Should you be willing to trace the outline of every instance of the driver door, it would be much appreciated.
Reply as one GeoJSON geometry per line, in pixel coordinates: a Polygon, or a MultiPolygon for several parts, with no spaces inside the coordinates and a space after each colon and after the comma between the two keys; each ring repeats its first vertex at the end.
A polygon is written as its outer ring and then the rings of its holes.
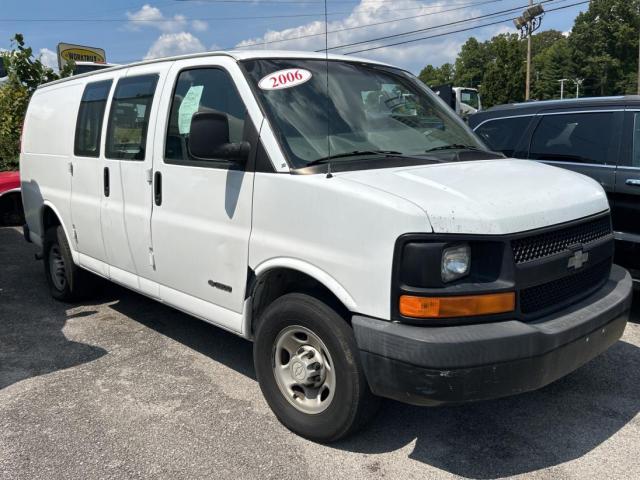
{"type": "Polygon", "coordinates": [[[228,70],[239,67],[229,58],[205,58],[202,66],[194,67],[193,62],[176,62],[170,73],[163,94],[163,109],[169,113],[163,125],[158,121],[158,135],[153,161],[154,203],[151,222],[153,253],[155,268],[154,278],[160,285],[160,297],[168,303],[229,329],[240,332],[247,278],[249,237],[251,229],[253,174],[242,166],[227,160],[199,160],[190,155],[188,147],[191,118],[195,112],[216,112],[226,114],[229,125],[228,139],[231,143],[244,140],[245,122],[249,122],[245,106],[228,70]]]}

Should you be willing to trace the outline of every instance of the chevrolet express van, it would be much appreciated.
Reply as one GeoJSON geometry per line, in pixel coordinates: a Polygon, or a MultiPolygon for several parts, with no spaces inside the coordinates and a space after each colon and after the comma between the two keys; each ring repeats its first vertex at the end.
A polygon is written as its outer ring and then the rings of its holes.
{"type": "Polygon", "coordinates": [[[607,349],[623,335],[630,307],[632,283],[627,271],[612,264],[613,238],[608,201],[601,186],[586,176],[526,160],[513,160],[491,152],[435,94],[408,72],[378,62],[309,53],[241,51],[190,55],[123,66],[49,83],[35,91],[26,115],[21,156],[21,179],[26,217],[25,236],[42,248],[46,277],[53,297],[67,302],[91,292],[91,272],[253,341],[255,370],[263,394],[278,419],[291,430],[311,439],[330,442],[353,432],[373,415],[380,396],[418,405],[437,405],[489,399],[536,389],[564,376],[607,349]]]}

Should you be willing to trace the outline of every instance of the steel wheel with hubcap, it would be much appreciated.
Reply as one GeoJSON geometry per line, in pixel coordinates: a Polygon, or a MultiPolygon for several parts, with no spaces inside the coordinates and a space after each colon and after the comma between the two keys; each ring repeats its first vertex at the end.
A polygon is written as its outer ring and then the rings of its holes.
{"type": "Polygon", "coordinates": [[[46,278],[51,294],[55,299],[65,301],[73,301],[84,297],[95,287],[94,276],[75,265],[63,227],[59,226],[50,227],[45,233],[43,247],[44,266],[46,278]]]}
{"type": "Polygon", "coordinates": [[[67,287],[67,280],[66,276],[65,263],[59,248],[58,244],[53,244],[50,249],[49,254],[49,271],[51,278],[51,280],[56,288],[62,292],[67,287]]]}
{"type": "Polygon", "coordinates": [[[260,317],[255,334],[254,351],[254,363],[259,384],[267,402],[280,421],[289,429],[307,438],[330,443],[346,436],[363,426],[377,410],[378,400],[370,391],[359,358],[359,352],[353,333],[347,321],[326,303],[310,295],[299,293],[291,293],[274,300],[260,317]]]}
{"type": "Polygon", "coordinates": [[[281,392],[298,410],[308,414],[316,414],[325,410],[333,400],[335,388],[335,373],[332,360],[327,348],[319,337],[310,330],[304,327],[297,325],[284,328],[277,336],[273,355],[272,365],[275,377],[281,392]]]}

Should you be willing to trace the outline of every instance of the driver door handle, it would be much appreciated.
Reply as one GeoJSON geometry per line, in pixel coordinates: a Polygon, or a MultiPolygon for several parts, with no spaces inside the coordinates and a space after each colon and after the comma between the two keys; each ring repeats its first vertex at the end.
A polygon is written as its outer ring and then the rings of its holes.
{"type": "Polygon", "coordinates": [[[104,195],[105,197],[109,197],[110,193],[110,176],[109,169],[108,167],[104,167],[103,174],[103,183],[104,195]]]}
{"type": "Polygon", "coordinates": [[[633,186],[640,187],[640,179],[627,179],[625,183],[630,186],[633,186]]]}
{"type": "Polygon", "coordinates": [[[162,176],[160,171],[156,171],[154,175],[154,200],[156,205],[159,206],[162,204],[162,176]]]}

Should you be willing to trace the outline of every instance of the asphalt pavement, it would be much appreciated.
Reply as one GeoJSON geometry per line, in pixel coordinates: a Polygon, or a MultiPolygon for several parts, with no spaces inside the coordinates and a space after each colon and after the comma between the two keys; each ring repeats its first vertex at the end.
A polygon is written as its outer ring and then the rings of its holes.
{"type": "Polygon", "coordinates": [[[420,408],[387,401],[370,427],[355,436],[329,447],[301,439],[280,425],[268,408],[256,383],[249,342],[120,287],[108,284],[94,299],[75,306],[56,302],[48,295],[41,262],[34,260],[35,247],[25,243],[18,228],[0,228],[0,479],[306,479],[359,479],[363,478],[418,479],[462,477],[488,479],[509,476],[533,478],[640,479],[640,299],[637,294],[633,316],[621,341],[601,356],[565,378],[541,390],[501,400],[448,408],[420,408]]]}

